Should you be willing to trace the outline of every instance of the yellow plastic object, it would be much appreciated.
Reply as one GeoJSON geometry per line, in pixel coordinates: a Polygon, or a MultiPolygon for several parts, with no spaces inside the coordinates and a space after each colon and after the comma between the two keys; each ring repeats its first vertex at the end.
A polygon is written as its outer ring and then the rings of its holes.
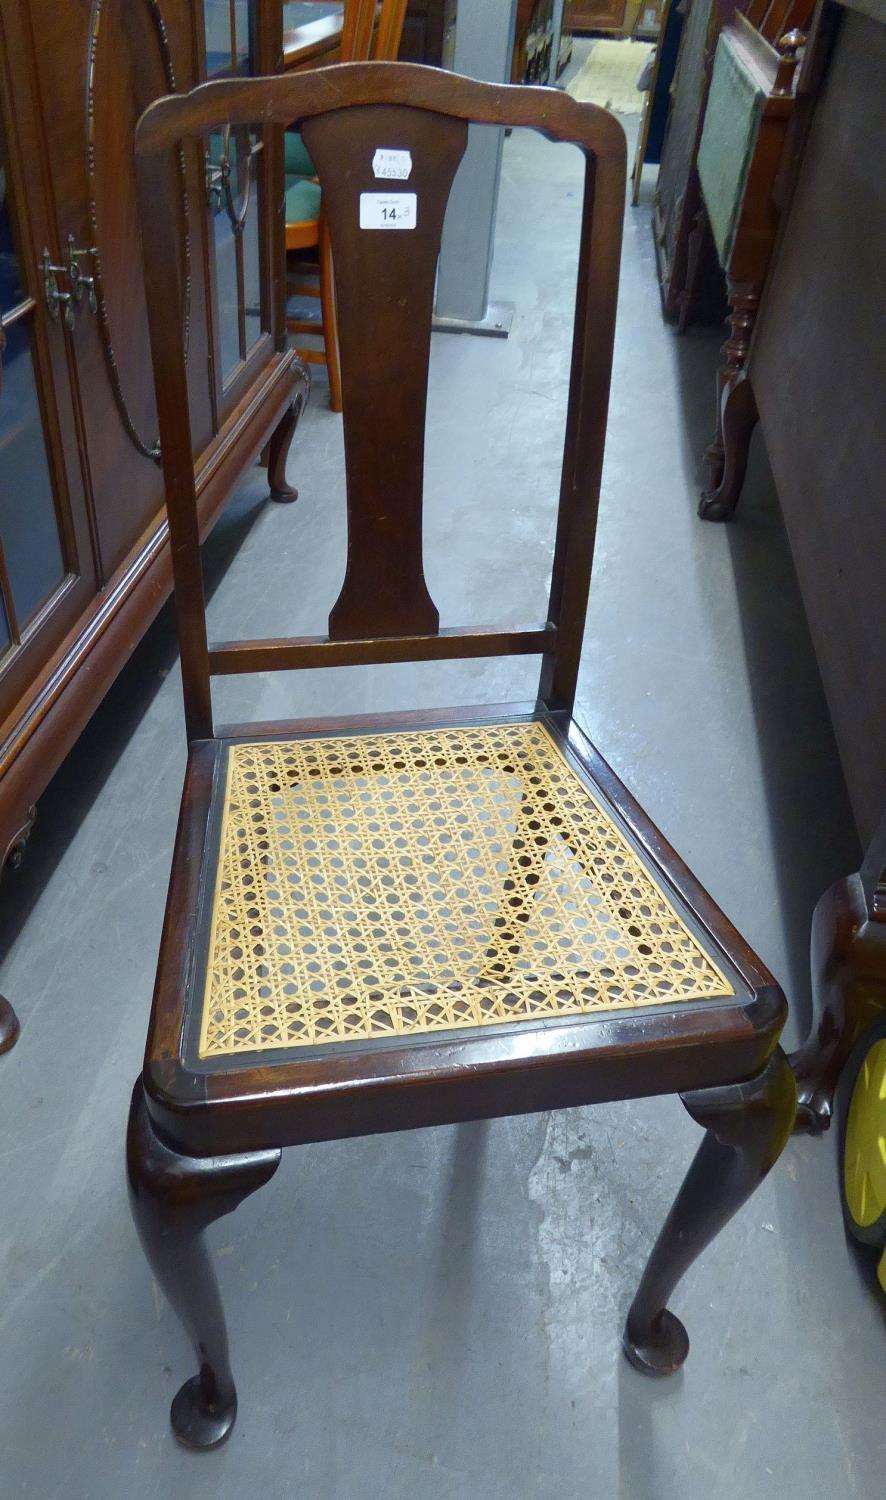
{"type": "MultiPolygon", "coordinates": [[[[846,1205],[854,1223],[863,1229],[874,1225],[886,1212],[886,1038],[875,1042],[863,1060],[852,1094],[846,1128],[843,1169],[846,1205]]],[[[886,1256],[877,1272],[886,1290],[886,1256]]]]}
{"type": "Polygon", "coordinates": [[[732,996],[734,990],[701,937],[689,929],[663,881],[569,764],[552,737],[537,722],[232,745],[229,757],[200,1040],[201,1057],[433,1032],[732,996]]]}

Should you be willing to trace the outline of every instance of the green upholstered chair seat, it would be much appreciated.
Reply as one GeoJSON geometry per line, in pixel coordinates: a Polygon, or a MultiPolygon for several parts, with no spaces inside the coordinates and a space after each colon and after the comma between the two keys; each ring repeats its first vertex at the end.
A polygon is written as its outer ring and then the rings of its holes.
{"type": "Polygon", "coordinates": [[[299,131],[289,131],[285,131],[285,171],[288,176],[299,176],[312,177],[316,175],[316,169],[299,131]]]}
{"type": "Polygon", "coordinates": [[[301,223],[319,218],[321,199],[321,189],[318,183],[302,177],[292,177],[287,172],[285,198],[285,220],[287,224],[301,223]]]}

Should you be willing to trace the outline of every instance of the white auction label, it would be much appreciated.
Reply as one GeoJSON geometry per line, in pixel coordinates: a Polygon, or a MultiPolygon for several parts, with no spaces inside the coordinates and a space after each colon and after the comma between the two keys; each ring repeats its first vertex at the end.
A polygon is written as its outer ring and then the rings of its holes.
{"type": "Polygon", "coordinates": [[[413,230],[416,226],[417,214],[417,195],[413,193],[392,194],[363,192],[360,196],[359,225],[361,229],[413,230]]]}
{"type": "Polygon", "coordinates": [[[406,149],[384,148],[377,148],[373,157],[372,166],[375,177],[380,178],[406,180],[410,176],[412,168],[412,160],[410,151],[406,149]]]}

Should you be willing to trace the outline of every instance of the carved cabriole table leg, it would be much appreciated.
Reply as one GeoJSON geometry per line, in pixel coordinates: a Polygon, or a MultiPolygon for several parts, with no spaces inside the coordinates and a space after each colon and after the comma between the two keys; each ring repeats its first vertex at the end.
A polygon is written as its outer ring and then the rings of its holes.
{"type": "Polygon", "coordinates": [[[744,481],[751,437],[758,415],[756,403],[747,368],[751,338],[759,304],[759,287],[726,280],[730,306],[730,335],[722,349],[723,361],[718,372],[717,425],[714,441],[706,451],[704,458],[708,478],[700,499],[698,514],[703,519],[722,521],[731,519],[744,481]]]}
{"type": "Polygon", "coordinates": [[[282,1159],[280,1149],[226,1157],[194,1158],[179,1155],[158,1137],[149,1118],[140,1079],[133,1090],[127,1140],[127,1163],[131,1210],[150,1267],[193,1342],[200,1371],[182,1386],[171,1405],[171,1422],[176,1436],[186,1446],[199,1449],[216,1447],[228,1437],[236,1419],[237,1397],[230,1368],[224,1315],[212,1263],[203,1239],[203,1230],[214,1220],[232,1211],[242,1200],[270,1179],[282,1159]]]}
{"type": "Polygon", "coordinates": [[[268,443],[267,456],[268,479],[271,499],[279,503],[291,503],[298,499],[298,490],[287,482],[286,469],[289,451],[300,417],[307,402],[310,390],[310,376],[305,366],[301,366],[302,383],[293,400],[284,412],[268,443]]]}
{"type": "MultiPolygon", "coordinates": [[[[36,816],[36,807],[32,804],[28,809],[23,823],[10,840],[2,861],[2,867],[14,871],[21,867],[27,844],[36,816]]],[[[14,1009],[8,1000],[0,994],[0,1056],[14,1047],[20,1034],[20,1025],[14,1009]]]]}
{"type": "Polygon", "coordinates": [[[796,1107],[794,1075],[780,1047],[757,1078],[741,1083],[681,1095],[685,1107],[706,1133],[651,1254],[626,1322],[623,1344],[628,1360],[638,1369],[650,1375],[666,1375],[678,1369],[688,1355],[689,1341],[683,1325],[666,1306],[671,1294],[692,1263],[752,1193],[773,1166],[792,1132],[796,1107]]]}

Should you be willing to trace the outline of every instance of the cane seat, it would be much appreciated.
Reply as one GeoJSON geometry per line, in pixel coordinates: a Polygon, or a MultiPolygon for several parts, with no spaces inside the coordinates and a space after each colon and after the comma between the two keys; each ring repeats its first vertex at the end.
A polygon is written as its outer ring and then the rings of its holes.
{"type": "Polygon", "coordinates": [[[661,876],[547,729],[537,721],[232,744],[222,768],[214,878],[206,882],[205,946],[195,1000],[199,1013],[199,1059],[421,1035],[730,997],[736,993],[713,943],[691,928],[661,876]]]}

